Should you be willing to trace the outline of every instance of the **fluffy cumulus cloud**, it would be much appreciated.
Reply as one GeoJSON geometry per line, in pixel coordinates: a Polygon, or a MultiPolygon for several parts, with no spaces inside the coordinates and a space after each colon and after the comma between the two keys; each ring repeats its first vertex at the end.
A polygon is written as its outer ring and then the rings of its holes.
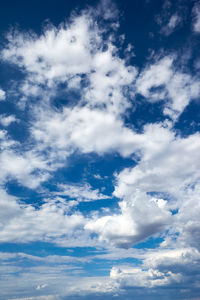
{"type": "Polygon", "coordinates": [[[164,106],[163,113],[170,116],[171,118],[176,120],[184,110],[191,100],[197,99],[199,96],[199,82],[198,78],[193,78],[190,74],[184,73],[176,69],[174,65],[175,57],[171,56],[167,56],[155,62],[155,63],[146,67],[140,75],[137,81],[137,89],[140,94],[144,96],[147,100],[152,102],[161,101],[165,101],[166,105],[164,106]]]}
{"type": "MultiPolygon", "coordinates": [[[[180,299],[190,299],[198,294],[200,255],[199,215],[200,177],[200,136],[198,130],[183,131],[188,117],[194,129],[199,126],[198,121],[193,121],[191,116],[196,114],[200,93],[199,74],[189,68],[185,56],[181,60],[185,62],[180,67],[178,50],[148,49],[154,54],[137,65],[131,44],[123,46],[124,36],[118,36],[120,13],[112,1],[102,1],[95,9],[90,7],[79,13],[73,13],[69,19],[57,26],[47,23],[41,34],[10,29],[1,51],[1,63],[14,73],[18,72],[15,78],[8,79],[0,94],[2,112],[0,116],[0,242],[5,245],[32,245],[32,251],[2,251],[0,259],[3,263],[2,299],[79,299],[132,299],[134,294],[135,299],[176,299],[176,291],[179,290],[180,299]],[[36,250],[35,244],[49,249],[36,250]]],[[[157,20],[161,28],[162,39],[170,39],[185,21],[179,10],[175,12],[171,11],[171,2],[165,0],[163,5],[168,11],[163,22],[157,20]]],[[[189,26],[194,32],[199,33],[199,4],[195,3],[190,13],[192,19],[189,26]]]]}
{"type": "Polygon", "coordinates": [[[137,145],[140,141],[140,136],[137,135],[128,128],[124,126],[123,122],[113,114],[106,111],[102,111],[98,109],[91,109],[87,107],[76,107],[72,109],[64,108],[63,111],[58,113],[50,111],[49,115],[42,116],[34,125],[32,129],[32,134],[37,143],[38,147],[42,149],[50,148],[52,156],[56,149],[56,156],[57,154],[68,156],[73,150],[78,149],[84,153],[95,152],[101,155],[106,152],[115,151],[119,152],[123,156],[127,156],[134,152],[137,148],[137,145]]]}
{"type": "MultiPolygon", "coordinates": [[[[192,188],[198,181],[200,177],[198,163],[199,165],[200,138],[198,134],[192,135],[186,138],[181,138],[175,137],[174,133],[169,129],[157,124],[153,126],[147,126],[143,135],[144,141],[143,147],[141,150],[143,154],[139,163],[133,168],[128,168],[116,175],[117,183],[115,187],[114,195],[123,200],[120,203],[121,215],[107,216],[93,221],[85,226],[91,230],[95,230],[99,233],[101,238],[105,239],[119,246],[127,246],[143,239],[148,236],[162,231],[166,225],[172,224],[177,221],[176,216],[172,216],[171,212],[179,208],[181,212],[185,204],[185,194],[187,191],[187,197],[192,199],[193,192],[192,188]],[[120,223],[120,229],[117,229],[120,223]]],[[[177,219],[181,216],[178,214],[177,219]]]]}
{"type": "MultiPolygon", "coordinates": [[[[186,283],[187,285],[190,278],[190,276],[183,276],[184,272],[187,272],[188,267],[192,269],[195,274],[199,266],[199,257],[200,253],[196,249],[192,248],[182,248],[174,250],[168,249],[153,252],[151,251],[146,254],[141,267],[134,267],[134,268],[129,265],[124,265],[113,267],[110,274],[111,278],[115,279],[122,287],[147,287],[153,289],[156,287],[165,287],[170,285],[177,288],[178,286],[183,288],[186,283]]],[[[195,288],[196,283],[195,281],[192,288],[195,288]]],[[[198,280],[198,274],[195,279],[198,280]]]]}
{"type": "Polygon", "coordinates": [[[17,121],[14,115],[11,115],[7,116],[1,116],[0,118],[0,122],[3,126],[7,127],[8,126],[12,123],[17,121]]]}
{"type": "Polygon", "coordinates": [[[53,25],[49,25],[40,36],[33,34],[27,35],[16,31],[7,35],[8,43],[7,48],[2,51],[2,57],[4,61],[18,65],[23,72],[27,75],[25,80],[20,87],[20,91],[24,93],[24,97],[32,95],[36,96],[41,93],[41,85],[44,85],[46,89],[54,89],[57,84],[62,83],[70,89],[77,89],[83,91],[82,101],[86,102],[93,107],[97,105],[108,107],[112,111],[118,113],[123,112],[128,105],[127,100],[124,96],[123,88],[132,83],[136,74],[136,69],[132,66],[127,66],[126,61],[121,59],[117,53],[118,50],[112,42],[112,36],[106,40],[103,39],[104,28],[100,28],[96,25],[92,11],[86,11],[82,15],[72,18],[70,23],[63,23],[57,29],[53,25]]]}
{"type": "Polygon", "coordinates": [[[30,36],[24,35],[19,32],[10,33],[8,36],[9,41],[8,48],[3,51],[3,58],[20,66],[25,68],[25,71],[30,72],[33,76],[35,81],[45,83],[46,79],[49,84],[55,79],[66,80],[66,75],[75,75],[85,73],[90,70],[91,59],[90,55],[92,39],[95,38],[95,29],[90,31],[91,19],[87,19],[85,15],[73,19],[72,24],[61,25],[58,29],[50,25],[45,31],[45,33],[39,37],[35,36],[36,35],[30,36]],[[67,51],[68,55],[65,55],[67,51]]]}
{"type": "Polygon", "coordinates": [[[161,231],[170,221],[170,213],[166,207],[165,201],[161,199],[153,198],[148,197],[145,193],[139,192],[132,193],[132,199],[127,200],[123,200],[120,204],[121,214],[109,216],[105,216],[91,221],[87,224],[86,224],[85,228],[98,233],[101,239],[106,240],[107,242],[119,247],[128,247],[135,243],[144,239],[151,235],[161,231]]]}
{"type": "Polygon", "coordinates": [[[159,193],[160,192],[167,193],[179,200],[179,193],[186,190],[184,188],[190,189],[191,185],[196,183],[200,177],[198,165],[199,163],[199,156],[200,138],[198,133],[191,135],[186,138],[175,137],[175,132],[157,124],[148,126],[147,126],[145,131],[146,141],[143,148],[143,157],[137,165],[137,167],[125,169],[117,175],[118,184],[115,190],[115,195],[119,197],[129,197],[136,188],[138,188],[148,193],[155,192],[159,193]]]}

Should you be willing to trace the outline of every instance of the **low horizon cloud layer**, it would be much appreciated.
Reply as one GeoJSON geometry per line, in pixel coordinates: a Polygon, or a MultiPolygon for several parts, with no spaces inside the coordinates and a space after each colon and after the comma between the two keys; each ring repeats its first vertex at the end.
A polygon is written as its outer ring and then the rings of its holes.
{"type": "MultiPolygon", "coordinates": [[[[200,3],[194,0],[190,6],[186,1],[177,1],[175,10],[171,1],[163,0],[161,6],[154,15],[151,10],[154,29],[143,38],[144,47],[148,48],[148,54],[142,62],[137,57],[140,50],[126,38],[126,32],[120,33],[120,23],[127,15],[121,13],[116,2],[103,0],[97,4],[71,12],[71,16],[57,26],[49,21],[39,33],[14,27],[7,31],[0,52],[1,66],[7,68],[6,81],[0,81],[0,149],[0,194],[1,292],[0,299],[127,299],[142,300],[171,299],[198,300],[200,272],[200,201],[200,135],[199,131],[200,63],[197,48],[200,30],[200,3]],[[165,47],[165,40],[181,35],[186,37],[184,25],[189,33],[183,49],[165,47]],[[154,38],[159,40],[159,46],[151,47],[154,38]]],[[[153,1],[142,1],[146,10],[150,9],[153,1]]]]}

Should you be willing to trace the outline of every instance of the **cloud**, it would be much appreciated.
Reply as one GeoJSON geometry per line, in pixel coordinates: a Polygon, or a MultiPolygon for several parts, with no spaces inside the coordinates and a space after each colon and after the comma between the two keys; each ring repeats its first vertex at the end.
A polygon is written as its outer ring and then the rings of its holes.
{"type": "MultiPolygon", "coordinates": [[[[191,279],[191,272],[189,272],[185,278],[181,275],[189,268],[194,272],[195,267],[197,271],[199,267],[199,252],[191,248],[180,248],[178,249],[150,249],[145,251],[140,249],[119,250],[122,256],[122,252],[126,253],[128,258],[134,256],[142,258],[142,264],[135,266],[130,264],[115,264],[110,271],[110,278],[105,276],[97,277],[82,277],[75,273],[75,271],[84,271],[83,267],[85,263],[90,262],[91,257],[58,256],[57,255],[49,256],[33,256],[22,253],[3,253],[4,258],[9,264],[13,272],[15,264],[20,260],[21,265],[27,259],[29,263],[34,262],[34,266],[30,266],[22,271],[20,279],[24,279],[23,291],[18,291],[22,296],[25,292],[27,297],[30,295],[30,287],[40,291],[41,296],[52,294],[54,297],[63,298],[69,297],[73,299],[79,296],[87,298],[102,297],[109,299],[114,294],[121,299],[128,296],[128,290],[135,293],[136,300],[141,296],[141,290],[148,289],[144,293],[151,291],[149,295],[152,298],[155,294],[159,293],[158,288],[164,287],[163,293],[172,296],[173,287],[177,294],[177,289],[183,289],[191,279]],[[11,263],[8,259],[12,259],[11,263]],[[28,280],[24,280],[27,276],[28,280]],[[170,289],[166,288],[170,285],[170,289]],[[30,272],[28,277],[27,272],[30,272]]],[[[18,277],[16,281],[12,281],[12,285],[18,285],[18,277]]],[[[7,274],[8,270],[3,269],[3,274],[7,274]]],[[[4,292],[7,287],[3,281],[4,285],[4,292]]],[[[103,253],[101,258],[106,259],[103,253]]],[[[14,279],[11,274],[10,280],[14,279]]]]}
{"type": "Polygon", "coordinates": [[[52,265],[52,267],[55,263],[56,265],[61,264],[70,264],[66,266],[66,270],[68,268],[69,270],[74,268],[72,267],[76,264],[80,265],[90,261],[92,259],[89,257],[81,257],[71,256],[61,255],[63,256],[58,255],[54,255],[40,256],[32,255],[22,252],[8,253],[10,252],[1,252],[1,256],[0,260],[5,261],[10,261],[11,259],[16,263],[17,263],[19,259],[23,262],[23,261],[28,260],[30,263],[33,262],[36,264],[38,263],[38,265],[45,264],[47,263],[52,265]]]}
{"type": "MultiPolygon", "coordinates": [[[[25,297],[21,298],[22,297],[18,298],[11,298],[14,300],[54,300],[58,299],[56,295],[47,295],[43,296],[30,297],[26,298],[28,297],[23,298],[25,297]]],[[[10,298],[9,300],[11,300],[10,298]]]]}
{"type": "Polygon", "coordinates": [[[122,197],[131,196],[132,192],[134,192],[136,188],[146,192],[162,192],[171,194],[178,198],[179,198],[179,191],[184,190],[184,188],[193,184],[196,183],[200,175],[197,167],[198,163],[198,157],[200,141],[200,138],[198,133],[189,136],[185,138],[175,137],[175,133],[167,127],[163,126],[163,124],[155,124],[153,125],[146,125],[144,135],[143,156],[139,163],[133,168],[124,169],[117,177],[118,183],[115,190],[114,195],[121,198],[122,197]]]}
{"type": "Polygon", "coordinates": [[[4,116],[1,115],[0,118],[0,123],[4,126],[6,127],[10,125],[11,123],[16,122],[17,122],[17,120],[15,116],[13,115],[6,116],[2,115],[4,116]]]}
{"type": "Polygon", "coordinates": [[[5,91],[0,88],[0,101],[4,101],[6,97],[6,95],[5,91]]]}
{"type": "Polygon", "coordinates": [[[124,267],[120,268],[113,267],[110,274],[111,278],[113,278],[119,282],[122,287],[146,287],[151,288],[157,286],[164,286],[181,281],[181,274],[175,274],[169,271],[170,272],[159,272],[161,271],[151,269],[147,270],[143,270],[139,268],[124,267]]]}
{"type": "Polygon", "coordinates": [[[2,183],[4,183],[12,179],[17,180],[18,183],[24,186],[31,188],[35,188],[42,182],[46,180],[49,176],[48,170],[50,170],[47,164],[43,158],[36,153],[32,151],[28,151],[24,153],[20,153],[13,149],[8,149],[3,151],[0,155],[0,159],[2,171],[0,176],[2,183]]]}
{"type": "Polygon", "coordinates": [[[145,193],[138,192],[132,193],[130,201],[122,201],[120,204],[121,214],[119,214],[97,218],[95,218],[85,225],[85,229],[94,232],[98,233],[100,240],[105,240],[109,244],[111,244],[117,247],[128,248],[133,244],[143,240],[148,237],[159,232],[161,232],[170,221],[170,213],[167,208],[164,200],[153,198],[148,197],[145,193]]]}
{"type": "MultiPolygon", "coordinates": [[[[49,173],[52,169],[48,161],[45,156],[35,150],[26,149],[30,147],[23,147],[18,140],[13,140],[6,130],[0,130],[0,142],[1,150],[0,157],[1,169],[0,180],[2,185],[11,180],[16,180],[20,184],[29,188],[33,189],[40,185],[40,183],[48,179],[49,177],[49,173]]],[[[14,121],[13,117],[8,119],[1,118],[5,124],[3,125],[8,125],[10,121],[14,121]]]]}
{"type": "Polygon", "coordinates": [[[175,69],[174,63],[176,58],[172,56],[165,56],[165,57],[148,66],[142,71],[137,80],[136,86],[137,88],[137,92],[144,96],[148,101],[152,102],[161,101],[165,101],[165,105],[163,110],[163,114],[170,116],[173,120],[177,120],[178,116],[179,117],[191,100],[198,98],[200,92],[199,87],[199,81],[197,78],[193,78],[190,74],[183,73],[175,69]]]}
{"type": "Polygon", "coordinates": [[[189,8],[187,1],[177,1],[175,4],[173,1],[167,0],[166,1],[162,1],[160,4],[161,6],[158,12],[159,13],[154,16],[155,21],[159,27],[159,34],[163,35],[167,37],[174,33],[179,29],[185,25],[187,21],[187,19],[190,13],[189,8]]]}
{"type": "Polygon", "coordinates": [[[113,1],[109,0],[101,0],[98,5],[96,9],[95,10],[95,14],[97,14],[104,18],[106,20],[112,20],[116,21],[118,19],[119,11],[116,5],[113,1]]]}
{"type": "Polygon", "coordinates": [[[40,284],[42,285],[38,285],[36,288],[36,290],[38,290],[46,288],[48,285],[46,284],[40,284]]]}
{"type": "MultiPolygon", "coordinates": [[[[181,138],[175,137],[174,133],[167,126],[166,128],[158,124],[153,125],[147,125],[141,138],[143,138],[143,148],[141,147],[142,156],[140,161],[135,167],[125,169],[116,176],[117,181],[115,187],[114,196],[123,199],[120,203],[121,214],[117,215],[110,215],[98,218],[98,217],[86,224],[85,228],[99,234],[100,239],[105,240],[110,243],[119,247],[128,247],[154,234],[162,232],[166,228],[176,223],[176,217],[171,215],[171,211],[178,209],[182,210],[182,204],[184,208],[185,193],[188,191],[188,197],[192,198],[190,187],[196,184],[200,176],[198,165],[199,160],[198,157],[200,141],[199,135],[195,134],[185,138],[181,138]]],[[[178,225],[174,225],[175,233],[179,229],[178,225]]],[[[182,222],[180,226],[182,229],[182,222]]],[[[198,226],[196,222],[195,226],[198,226]]]]}
{"type": "MultiPolygon", "coordinates": [[[[147,292],[151,296],[159,294],[159,287],[165,287],[163,292],[166,297],[171,297],[174,290],[174,296],[177,296],[177,289],[183,293],[182,295],[191,295],[192,292],[196,287],[198,280],[198,272],[200,260],[200,254],[195,248],[187,248],[165,249],[160,248],[152,250],[146,250],[143,254],[143,258],[142,263],[136,266],[129,264],[125,264],[117,265],[110,270],[110,277],[117,282],[118,282],[121,289],[132,288],[142,289],[146,288],[145,296],[147,292]],[[184,289],[186,285],[188,289],[184,289]]],[[[139,298],[135,298],[140,300],[141,294],[139,291],[139,298]]]]}
{"type": "MultiPolygon", "coordinates": [[[[41,36],[31,32],[12,31],[7,34],[8,43],[1,53],[3,62],[15,66],[23,75],[23,80],[16,79],[15,96],[22,112],[15,115],[1,115],[0,122],[5,128],[0,131],[1,152],[0,157],[1,170],[0,211],[1,224],[0,239],[1,243],[29,243],[34,241],[49,242],[61,247],[95,247],[98,253],[83,257],[50,255],[43,257],[22,253],[3,253],[1,259],[4,263],[4,294],[12,293],[11,297],[19,297],[60,299],[75,296],[88,297],[94,295],[109,297],[114,295],[125,298],[129,289],[134,289],[135,297],[144,289],[156,291],[160,288],[182,288],[193,281],[191,287],[196,288],[200,257],[199,252],[199,220],[200,208],[199,203],[200,137],[199,133],[183,136],[176,131],[174,124],[192,100],[199,98],[199,78],[177,66],[178,53],[158,56],[148,61],[140,72],[135,66],[129,64],[129,54],[120,47],[116,35],[119,12],[111,1],[102,1],[96,10],[90,8],[78,14],[73,14],[68,22],[64,22],[57,27],[50,24],[44,28],[41,36]],[[70,178],[65,182],[56,172],[59,168],[66,167],[72,155],[78,155],[85,158],[87,153],[96,154],[101,161],[110,153],[113,159],[117,153],[119,158],[110,188],[114,188],[113,197],[100,193],[107,188],[99,185],[107,184],[106,180],[96,182],[98,189],[85,181],[78,184],[70,183],[70,178]],[[136,120],[132,120],[130,115],[137,105],[137,94],[141,95],[154,106],[156,102],[162,101],[162,116],[165,121],[158,123],[146,123],[137,133],[134,126],[136,120]],[[129,258],[137,261],[132,264],[113,262],[109,276],[86,277],[82,264],[92,262],[125,260],[129,258]],[[10,195],[4,187],[13,180],[18,187],[25,186],[41,197],[41,202],[27,204],[25,200],[10,195]],[[25,141],[15,138],[8,125],[19,120],[25,117],[27,134],[25,141]],[[111,197],[119,206],[113,210],[107,207],[97,212],[93,201],[107,199],[109,205],[111,197]],[[159,237],[163,241],[154,249],[147,243],[150,236],[153,240],[159,237]],[[91,207],[85,212],[79,211],[79,202],[88,202],[86,206],[91,207]],[[147,242],[142,251],[131,248],[141,242],[147,242]],[[29,266],[19,265],[12,266],[13,260],[29,262],[29,266]],[[130,166],[123,169],[123,163],[130,166]],[[52,185],[57,188],[54,192],[52,185]]],[[[162,30],[165,35],[171,34],[182,22],[182,17],[177,13],[171,14],[162,30]]],[[[106,179],[106,173],[101,176],[96,168],[90,178],[106,179]]],[[[5,100],[6,91],[0,90],[0,99],[5,100]]],[[[194,31],[198,31],[198,25],[194,25],[194,31]]],[[[194,11],[199,9],[195,4],[194,11]]]]}
{"type": "Polygon", "coordinates": [[[85,73],[89,71],[91,62],[90,55],[90,48],[91,42],[90,37],[96,38],[95,37],[92,30],[88,32],[91,20],[89,17],[88,21],[84,15],[74,19],[71,24],[65,24],[61,25],[60,29],[57,29],[51,25],[42,36],[38,37],[33,34],[28,36],[18,32],[10,33],[8,36],[9,43],[7,49],[4,49],[2,53],[4,59],[25,68],[26,71],[31,73],[35,81],[42,83],[47,79],[49,84],[54,79],[66,80],[66,76],[70,74],[72,75],[77,74],[85,73]],[[67,51],[68,55],[64,55],[67,51]]]}
{"type": "Polygon", "coordinates": [[[50,148],[53,152],[56,151],[56,155],[60,154],[67,156],[76,149],[78,149],[83,153],[95,152],[101,155],[107,152],[117,151],[123,156],[128,156],[136,150],[138,141],[141,138],[131,130],[123,125],[123,122],[111,113],[95,109],[90,109],[86,107],[77,107],[73,109],[64,108],[62,112],[51,111],[47,114],[39,116],[32,128],[32,134],[41,149],[50,148]]]}
{"type": "Polygon", "coordinates": [[[84,265],[91,260],[87,257],[63,256],[59,255],[45,256],[35,256],[24,253],[2,253],[1,261],[7,266],[1,269],[2,273],[2,280],[0,284],[2,296],[6,295],[7,298],[11,298],[18,297],[18,299],[22,299],[25,297],[35,299],[39,299],[43,297],[46,299],[51,295],[52,299],[62,299],[62,298],[85,295],[86,296],[92,293],[105,294],[111,294],[117,290],[118,284],[114,282],[105,276],[90,277],[85,275],[84,265]],[[84,276],[80,277],[83,272],[84,276]],[[15,275],[17,271],[17,276],[15,275]]]}
{"type": "MultiPolygon", "coordinates": [[[[24,184],[29,187],[35,187],[49,178],[52,171],[64,165],[67,158],[77,150],[83,153],[95,152],[101,155],[115,151],[126,157],[133,153],[137,147],[138,136],[131,130],[124,126],[122,115],[131,105],[129,98],[130,94],[129,87],[135,80],[137,73],[136,68],[127,64],[126,59],[121,59],[114,41],[113,34],[109,34],[106,40],[103,35],[106,29],[95,22],[94,10],[87,10],[78,15],[71,16],[70,22],[63,23],[57,29],[52,25],[47,26],[39,37],[33,33],[10,32],[7,37],[8,41],[7,47],[1,52],[4,62],[17,65],[24,74],[26,78],[16,85],[20,100],[18,104],[22,109],[25,102],[29,101],[27,105],[31,105],[30,126],[30,133],[27,143],[31,144],[34,150],[24,153],[19,157],[13,152],[4,154],[6,161],[16,159],[19,166],[18,170],[8,171],[4,162],[5,176],[7,178],[6,172],[17,179],[19,183],[24,184]],[[60,85],[62,85],[65,99],[65,104],[59,109],[53,103],[59,96],[60,85]],[[72,103],[68,100],[74,92],[78,93],[78,102],[72,103]],[[36,99],[38,105],[34,105],[32,99],[36,99]],[[34,177],[34,172],[40,175],[34,177]]],[[[104,1],[101,4],[104,8],[108,6],[108,2],[104,1]]]]}
{"type": "Polygon", "coordinates": [[[165,57],[159,61],[152,65],[146,67],[145,69],[140,75],[137,81],[137,88],[138,92],[151,100],[162,100],[165,95],[162,91],[157,93],[156,92],[151,93],[152,86],[153,87],[158,88],[168,82],[170,78],[172,75],[172,71],[171,69],[173,61],[173,58],[168,56],[169,57],[165,57]],[[152,96],[150,95],[153,94],[152,96]]]}
{"type": "Polygon", "coordinates": [[[160,32],[165,35],[168,36],[173,33],[182,22],[182,19],[179,15],[175,13],[176,14],[173,14],[170,18],[168,22],[165,26],[162,27],[160,32]]]}
{"type": "Polygon", "coordinates": [[[97,188],[96,190],[92,189],[91,185],[87,184],[81,185],[63,184],[59,184],[58,187],[59,191],[54,193],[57,195],[62,196],[67,196],[71,199],[73,199],[79,202],[87,202],[99,200],[104,199],[109,199],[110,197],[99,192],[99,191],[97,188]]]}
{"type": "MultiPolygon", "coordinates": [[[[21,84],[20,91],[26,99],[29,95],[38,96],[46,89],[55,90],[56,86],[60,83],[64,84],[70,88],[79,87],[86,98],[82,100],[88,102],[94,106],[99,104],[111,107],[113,109],[121,110],[127,107],[126,100],[123,96],[123,87],[128,85],[134,80],[136,73],[136,69],[132,66],[126,66],[126,61],[121,59],[118,54],[118,50],[112,41],[112,34],[106,39],[103,38],[103,33],[101,27],[96,24],[93,10],[84,11],[78,16],[72,17],[70,23],[62,23],[57,29],[52,25],[46,28],[41,36],[30,33],[11,32],[7,35],[8,41],[7,48],[3,49],[2,54],[2,59],[6,62],[17,65],[26,75],[25,81],[21,84]],[[89,82],[85,90],[80,83],[89,82]],[[115,100],[115,105],[112,104],[115,100]]],[[[108,5],[108,1],[102,1],[102,8],[108,5]]]]}
{"type": "Polygon", "coordinates": [[[5,130],[0,130],[0,143],[2,151],[7,150],[10,148],[14,147],[15,145],[16,147],[17,142],[13,140],[8,136],[8,132],[5,130]]]}
{"type": "Polygon", "coordinates": [[[200,31],[200,6],[198,2],[194,5],[193,10],[193,31],[197,33],[199,33],[200,31]]]}
{"type": "MultiPolygon", "coordinates": [[[[177,238],[177,243],[186,247],[188,246],[193,247],[199,250],[200,250],[199,243],[200,239],[199,235],[199,231],[198,229],[200,224],[198,216],[200,209],[199,203],[198,201],[200,193],[200,188],[199,184],[197,179],[197,181],[189,186],[188,189],[185,189],[185,193],[182,197],[182,205],[180,205],[179,212],[177,215],[176,224],[178,233],[179,231],[179,235],[177,238]]],[[[174,228],[172,232],[172,233],[174,237],[175,228],[174,228]]],[[[169,245],[171,242],[169,238],[169,240],[169,245]]],[[[168,244],[168,241],[165,243],[168,244]]]]}
{"type": "Polygon", "coordinates": [[[82,215],[78,212],[71,215],[69,213],[69,208],[67,204],[63,201],[59,201],[59,199],[52,200],[48,199],[37,209],[32,205],[27,205],[23,203],[20,204],[17,199],[8,195],[3,191],[1,191],[1,204],[0,202],[1,210],[0,214],[1,216],[1,227],[0,238],[1,242],[24,242],[41,240],[44,241],[51,241],[52,238],[55,242],[57,237],[65,236],[69,235],[73,235],[75,228],[80,231],[81,227],[84,225],[85,221],[82,215]]]}

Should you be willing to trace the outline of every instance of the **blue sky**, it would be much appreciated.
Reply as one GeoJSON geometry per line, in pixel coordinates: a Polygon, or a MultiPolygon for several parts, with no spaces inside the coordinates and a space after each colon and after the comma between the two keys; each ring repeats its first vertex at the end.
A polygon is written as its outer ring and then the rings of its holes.
{"type": "Polygon", "coordinates": [[[0,16],[0,146],[0,260],[1,264],[0,299],[62,299],[104,299],[149,300],[164,299],[199,300],[200,238],[199,230],[200,162],[200,76],[199,40],[200,36],[200,1],[145,0],[125,1],[37,1],[7,1],[1,5],[0,16]]]}

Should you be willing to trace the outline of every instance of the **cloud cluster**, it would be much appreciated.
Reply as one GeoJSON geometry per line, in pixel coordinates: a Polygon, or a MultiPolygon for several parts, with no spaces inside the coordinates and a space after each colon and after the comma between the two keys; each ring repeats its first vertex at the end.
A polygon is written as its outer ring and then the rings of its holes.
{"type": "Polygon", "coordinates": [[[175,61],[175,57],[171,56],[167,56],[146,67],[139,76],[137,83],[137,91],[146,98],[149,102],[164,101],[166,103],[163,110],[164,115],[171,116],[172,120],[176,120],[184,110],[186,106],[190,103],[190,101],[198,98],[200,92],[199,87],[199,79],[191,76],[190,74],[183,73],[174,66],[175,61]]]}
{"type": "MultiPolygon", "coordinates": [[[[116,182],[114,195],[123,200],[119,203],[121,210],[121,215],[107,216],[95,219],[85,226],[92,231],[98,232],[100,238],[116,245],[125,247],[142,240],[153,234],[161,232],[166,228],[166,225],[171,226],[177,222],[177,218],[182,219],[181,214],[182,210],[186,211],[184,208],[186,201],[186,191],[187,193],[187,202],[196,200],[192,200],[194,193],[197,197],[197,186],[194,191],[194,187],[200,178],[199,165],[200,138],[197,133],[186,138],[176,137],[174,132],[167,125],[166,127],[161,124],[147,125],[144,132],[141,136],[143,143],[141,149],[142,154],[139,162],[135,167],[125,169],[116,175],[116,182]],[[176,210],[180,210],[177,216],[171,214],[176,210]]],[[[174,227],[174,231],[180,232],[179,227],[186,233],[185,227],[182,223],[174,227]]],[[[198,226],[198,217],[193,217],[195,226],[198,226]]],[[[188,221],[190,222],[191,211],[188,216],[188,221]]]]}
{"type": "Polygon", "coordinates": [[[34,33],[24,34],[17,32],[11,33],[7,35],[8,43],[7,48],[3,50],[1,54],[4,61],[17,65],[26,75],[25,81],[21,85],[20,90],[24,97],[37,96],[44,94],[45,89],[54,94],[57,84],[62,83],[68,90],[77,89],[81,91],[82,102],[86,102],[93,107],[100,105],[101,109],[105,106],[110,110],[117,113],[124,111],[128,105],[127,100],[124,96],[123,88],[131,84],[136,76],[136,69],[132,66],[127,66],[126,61],[120,58],[118,54],[118,50],[112,41],[112,34],[106,39],[103,38],[104,30],[97,26],[91,11],[82,12],[81,16],[72,17],[70,23],[63,23],[57,29],[52,25],[44,29],[44,33],[37,37],[34,33]]]}
{"type": "Polygon", "coordinates": [[[70,211],[70,203],[66,203],[58,198],[52,199],[48,199],[38,208],[33,205],[28,205],[24,203],[19,203],[16,198],[5,193],[5,191],[1,190],[1,198],[0,202],[1,210],[0,214],[1,216],[1,223],[0,242],[24,242],[41,240],[42,241],[51,241],[53,238],[55,243],[57,238],[67,236],[75,237],[75,232],[77,228],[77,234],[80,234],[80,230],[85,222],[84,218],[79,212],[71,214],[70,211]]]}
{"type": "Polygon", "coordinates": [[[184,286],[190,282],[191,278],[191,271],[194,275],[194,283],[190,285],[190,289],[195,288],[197,283],[198,277],[197,271],[199,267],[200,257],[200,253],[196,249],[192,248],[180,248],[178,249],[163,249],[152,251],[146,253],[143,261],[142,266],[133,267],[129,265],[124,265],[113,267],[110,273],[111,278],[115,279],[119,283],[121,287],[143,287],[152,288],[158,287],[171,286],[171,288],[182,288],[184,293],[184,286]]]}
{"type": "MultiPolygon", "coordinates": [[[[48,161],[43,155],[39,155],[37,151],[29,149],[23,151],[19,142],[11,138],[6,130],[0,130],[0,145],[2,150],[0,154],[1,172],[0,177],[1,181],[1,185],[3,185],[10,180],[15,180],[21,185],[31,188],[35,188],[43,181],[47,180],[49,177],[49,172],[52,168],[48,165],[48,161]]],[[[8,119],[4,116],[2,119],[4,126],[8,126],[9,122],[15,119],[8,119]]]]}
{"type": "MultiPolygon", "coordinates": [[[[107,152],[117,151],[123,156],[127,156],[134,152],[138,137],[128,128],[124,126],[122,115],[131,105],[129,98],[129,87],[134,81],[137,73],[136,68],[127,64],[125,59],[120,58],[117,48],[114,43],[112,33],[105,40],[104,35],[105,29],[97,26],[92,9],[77,16],[72,16],[71,22],[61,24],[57,29],[50,24],[40,36],[30,33],[15,32],[8,34],[8,45],[1,53],[3,61],[17,65],[24,74],[24,80],[17,84],[17,92],[20,100],[18,104],[22,108],[27,101],[27,106],[31,106],[31,114],[29,118],[30,125],[29,144],[34,145],[34,154],[38,157],[45,157],[45,161],[41,159],[41,166],[45,164],[47,173],[65,164],[68,157],[77,150],[83,153],[95,152],[101,155],[107,152]],[[61,89],[64,96],[64,104],[59,108],[53,104],[60,96],[61,89]],[[77,96],[78,101],[71,101],[74,92],[77,96]],[[37,105],[33,105],[33,98],[37,101],[37,105]]],[[[1,122],[5,125],[14,120],[4,118],[1,122]]],[[[30,172],[34,171],[38,167],[34,166],[30,172]]],[[[34,165],[31,158],[30,165],[34,165]]]]}
{"type": "MultiPolygon", "coordinates": [[[[197,274],[200,262],[200,248],[199,223],[200,207],[199,203],[200,189],[199,183],[200,175],[200,136],[198,132],[185,136],[176,131],[175,124],[188,105],[200,95],[199,78],[190,72],[186,73],[177,63],[177,54],[167,54],[148,61],[139,72],[138,68],[128,63],[128,57],[123,57],[116,35],[118,11],[110,1],[102,1],[96,11],[90,8],[77,15],[72,15],[70,21],[63,23],[57,28],[50,24],[44,28],[40,36],[32,32],[22,33],[17,31],[9,32],[7,46],[1,51],[1,60],[18,68],[23,75],[21,80],[16,79],[15,103],[27,118],[26,129],[28,133],[25,142],[16,137],[10,129],[14,123],[23,126],[20,114],[1,114],[0,119],[0,144],[1,148],[0,157],[1,172],[0,177],[0,241],[17,243],[39,241],[50,242],[63,247],[104,247],[105,253],[97,254],[86,258],[49,256],[41,258],[19,253],[13,254],[3,253],[2,258],[6,261],[20,258],[44,263],[41,267],[30,267],[28,271],[16,266],[12,269],[9,264],[4,270],[6,274],[21,273],[20,281],[24,282],[21,289],[33,288],[35,297],[42,297],[44,290],[46,297],[57,297],[76,294],[83,295],[107,293],[118,295],[128,288],[148,288],[152,289],[177,286],[181,288],[190,283],[190,287],[196,289],[198,278],[197,274]],[[55,175],[59,168],[66,167],[72,155],[82,155],[94,153],[102,159],[108,154],[118,155],[122,161],[129,159],[133,164],[113,174],[113,197],[118,203],[118,210],[107,209],[95,211],[96,200],[106,200],[108,204],[111,197],[85,180],[77,185],[55,175]],[[82,267],[62,265],[66,264],[88,262],[92,260],[117,260],[126,258],[137,258],[141,264],[117,264],[111,268],[110,277],[81,278],[82,267]],[[126,121],[137,106],[136,98],[139,94],[153,106],[158,102],[162,103],[162,122],[148,122],[137,132],[134,127],[134,120],[126,121]],[[13,181],[20,187],[24,187],[40,193],[41,203],[28,203],[6,191],[6,184],[13,181]],[[134,251],[130,248],[139,243],[148,241],[150,237],[163,239],[155,250],[134,251]],[[86,201],[89,208],[86,214],[78,208],[86,201]],[[50,179],[54,180],[54,187],[46,185],[42,191],[42,184],[50,179]],[[27,273],[31,274],[32,282],[26,281],[27,273]],[[100,23],[96,22],[100,15],[104,15],[100,23]],[[46,265],[59,263],[59,267],[46,265]],[[191,285],[191,277],[195,281],[191,285]],[[70,277],[70,284],[66,284],[70,277]]],[[[173,14],[163,30],[164,35],[170,35],[182,21],[178,14],[173,14]]],[[[198,33],[198,4],[193,10],[195,16],[193,30],[198,33]]],[[[9,99],[9,91],[0,90],[0,100],[9,99]]],[[[99,170],[94,170],[93,178],[108,178],[95,175],[99,170]]],[[[19,289],[18,294],[25,298],[23,292],[19,289]]]]}

